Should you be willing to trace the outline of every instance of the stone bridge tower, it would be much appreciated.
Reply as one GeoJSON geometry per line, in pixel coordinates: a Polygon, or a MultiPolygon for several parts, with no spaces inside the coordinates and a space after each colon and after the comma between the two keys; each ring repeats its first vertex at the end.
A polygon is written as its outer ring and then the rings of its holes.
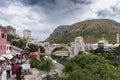
{"type": "Polygon", "coordinates": [[[74,41],[74,42],[71,43],[71,54],[72,52],[71,57],[72,57],[76,55],[81,51],[81,52],[85,52],[85,44],[83,40],[83,37],[79,36],[80,37],[76,37],[74,41]]]}

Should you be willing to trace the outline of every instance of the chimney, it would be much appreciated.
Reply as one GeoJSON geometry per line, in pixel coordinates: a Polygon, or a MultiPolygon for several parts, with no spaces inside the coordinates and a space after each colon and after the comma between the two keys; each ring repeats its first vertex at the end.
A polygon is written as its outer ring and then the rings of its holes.
{"type": "Polygon", "coordinates": [[[119,44],[119,34],[117,34],[117,44],[119,44]]]}

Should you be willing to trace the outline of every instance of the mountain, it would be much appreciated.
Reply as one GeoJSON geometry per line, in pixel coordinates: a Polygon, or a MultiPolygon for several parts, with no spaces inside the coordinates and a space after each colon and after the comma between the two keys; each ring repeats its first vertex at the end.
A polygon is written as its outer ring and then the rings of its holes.
{"type": "Polygon", "coordinates": [[[88,43],[92,43],[96,42],[101,39],[103,38],[109,41],[110,42],[115,43],[116,41],[116,34],[119,33],[120,35],[120,23],[117,22],[113,20],[107,19],[91,19],[93,20],[88,20],[80,22],[70,25],[66,25],[58,26],[54,31],[46,40],[47,41],[54,43],[69,43],[74,40],[75,37],[79,36],[83,36],[85,42],[88,43]]]}

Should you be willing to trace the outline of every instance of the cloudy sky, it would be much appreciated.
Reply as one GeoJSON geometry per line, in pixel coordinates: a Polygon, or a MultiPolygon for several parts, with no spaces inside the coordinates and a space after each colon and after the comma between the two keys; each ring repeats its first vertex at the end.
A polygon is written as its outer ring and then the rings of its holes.
{"type": "Polygon", "coordinates": [[[113,19],[119,22],[120,22],[120,0],[0,0],[0,24],[4,25],[2,26],[11,25],[17,29],[17,33],[21,35],[22,35],[22,31],[25,29],[29,29],[32,31],[32,35],[35,39],[44,40],[50,35],[57,26],[66,24],[67,25],[68,25],[81,21],[89,19],[100,18],[106,18],[113,19]]]}

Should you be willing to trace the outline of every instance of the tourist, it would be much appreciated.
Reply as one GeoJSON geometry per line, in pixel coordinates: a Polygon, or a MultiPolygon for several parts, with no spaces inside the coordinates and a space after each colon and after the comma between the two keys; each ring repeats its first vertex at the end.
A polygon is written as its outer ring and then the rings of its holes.
{"type": "Polygon", "coordinates": [[[21,80],[21,78],[22,68],[20,64],[19,64],[16,71],[16,78],[17,80],[21,80]]]}
{"type": "Polygon", "coordinates": [[[7,78],[8,79],[10,79],[10,76],[11,66],[8,62],[8,65],[6,66],[7,78]]]}
{"type": "Polygon", "coordinates": [[[1,70],[2,70],[1,79],[2,80],[7,80],[7,75],[5,67],[2,67],[1,70]]]}
{"type": "Polygon", "coordinates": [[[1,80],[2,69],[1,70],[2,66],[2,62],[0,65],[0,78],[1,80]]]}
{"type": "Polygon", "coordinates": [[[18,65],[16,62],[13,67],[13,74],[12,72],[13,76],[16,72],[18,65]]]}

